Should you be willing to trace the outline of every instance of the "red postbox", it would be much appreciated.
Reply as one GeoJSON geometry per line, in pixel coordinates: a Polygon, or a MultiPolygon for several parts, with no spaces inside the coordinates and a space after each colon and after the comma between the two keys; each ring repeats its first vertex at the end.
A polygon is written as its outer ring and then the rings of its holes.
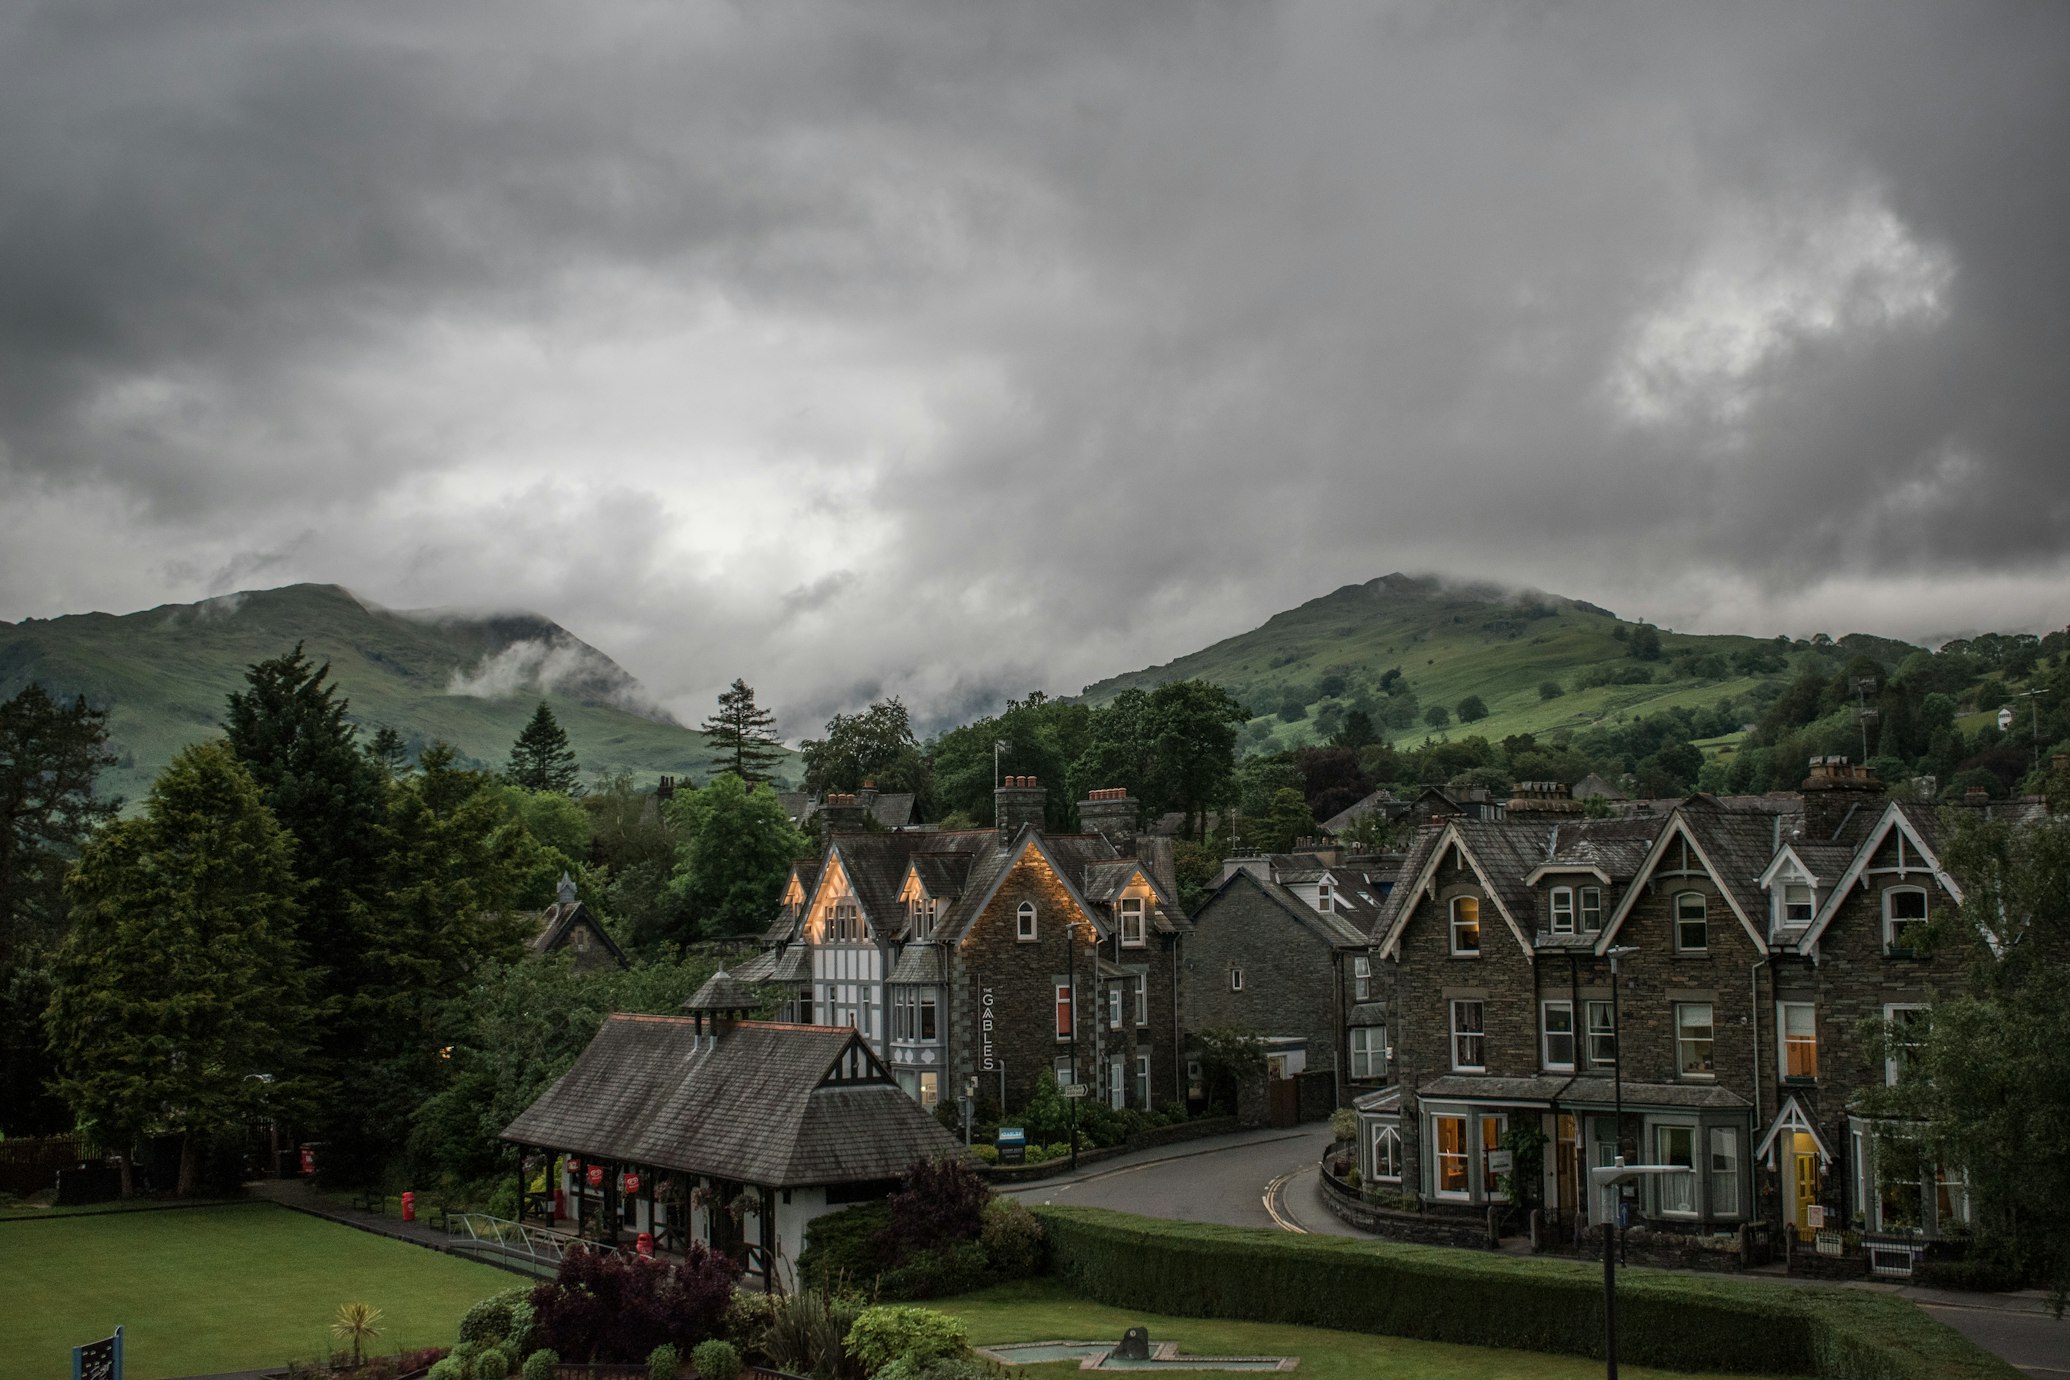
{"type": "Polygon", "coordinates": [[[639,1233],[636,1239],[636,1253],[642,1258],[652,1258],[654,1254],[654,1238],[652,1233],[644,1231],[639,1233]]]}
{"type": "Polygon", "coordinates": [[[401,1194],[401,1220],[406,1223],[415,1221],[415,1196],[413,1191],[406,1191],[401,1194]]]}
{"type": "Polygon", "coordinates": [[[305,1143],[300,1146],[300,1156],[301,1172],[304,1177],[313,1176],[316,1172],[316,1146],[311,1143],[305,1143]]]}

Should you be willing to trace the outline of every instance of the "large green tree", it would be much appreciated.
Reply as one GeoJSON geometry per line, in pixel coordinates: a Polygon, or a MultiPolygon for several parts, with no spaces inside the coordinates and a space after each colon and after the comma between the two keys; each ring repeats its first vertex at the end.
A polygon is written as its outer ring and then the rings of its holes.
{"type": "Polygon", "coordinates": [[[925,794],[927,782],[926,764],[911,725],[909,711],[896,696],[853,714],[836,714],[827,724],[825,738],[801,743],[805,789],[814,792],[852,792],[871,780],[880,791],[925,794]]]}
{"type": "Polygon", "coordinates": [[[670,889],[681,902],[678,911],[694,929],[671,936],[681,943],[691,938],[760,933],[770,922],[792,861],[809,851],[809,840],[794,826],[771,788],[751,785],[728,772],[703,789],[678,793],[670,803],[670,813],[684,840],[681,860],[670,880],[670,889]]]}
{"type": "Polygon", "coordinates": [[[1185,813],[1188,837],[1200,837],[1209,810],[1226,802],[1231,795],[1236,734],[1250,715],[1218,685],[1202,680],[1171,681],[1152,690],[1145,708],[1153,754],[1152,789],[1165,808],[1185,813]]]}
{"type": "Polygon", "coordinates": [[[153,785],[140,817],[111,826],[87,848],[69,886],[75,922],[58,959],[59,982],[47,1022],[59,1066],[59,1090],[94,1143],[124,1157],[124,1188],[129,1191],[127,1154],[141,1133],[161,1127],[182,1136],[179,1191],[190,1192],[207,1145],[293,1100],[311,1018],[304,1000],[304,965],[293,931],[302,887],[293,873],[291,841],[266,809],[255,783],[224,745],[212,742],[183,749],[153,785]]]}
{"type": "Polygon", "coordinates": [[[1047,825],[1052,828],[1064,828],[1072,808],[1068,769],[1088,749],[1093,712],[1088,706],[1053,700],[1034,690],[1022,699],[1009,700],[1003,714],[981,718],[944,734],[930,745],[936,806],[982,825],[995,822],[995,775],[1033,775],[1047,788],[1047,825]]]}
{"type": "Polygon", "coordinates": [[[775,731],[775,715],[757,705],[753,688],[738,678],[718,698],[716,712],[700,727],[713,747],[730,757],[732,771],[747,782],[767,779],[770,768],[782,759],[782,748],[775,731]]]}
{"type": "Polygon", "coordinates": [[[514,784],[528,790],[574,796],[580,795],[579,763],[567,735],[543,699],[512,747],[505,775],[514,784]]]}
{"type": "Polygon", "coordinates": [[[96,798],[93,787],[99,771],[117,760],[107,749],[105,714],[78,696],[68,704],[53,699],[34,681],[0,706],[0,974],[12,969],[24,951],[35,951],[54,941],[62,931],[65,906],[62,897],[63,876],[92,830],[115,814],[120,802],[96,798]]]}

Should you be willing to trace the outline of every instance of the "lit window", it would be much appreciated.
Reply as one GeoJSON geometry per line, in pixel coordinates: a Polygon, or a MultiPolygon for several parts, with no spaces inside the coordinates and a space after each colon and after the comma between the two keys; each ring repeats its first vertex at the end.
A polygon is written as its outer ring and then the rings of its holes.
{"type": "Polygon", "coordinates": [[[1549,1070],[1572,1070],[1575,1063],[1575,1037],[1572,1004],[1568,1000],[1542,1003],[1542,1043],[1541,1054],[1543,1066],[1549,1070]]]}
{"type": "Polygon", "coordinates": [[[1480,951],[1480,924],[1478,899],[1471,897],[1457,897],[1451,904],[1451,952],[1456,955],[1478,955],[1480,951]]]}
{"type": "Polygon", "coordinates": [[[1480,1119],[1484,1194],[1491,1199],[1507,1198],[1500,1181],[1502,1176],[1494,1167],[1494,1156],[1501,1148],[1501,1140],[1506,1128],[1507,1116],[1483,1115],[1480,1119]]]}
{"type": "Polygon", "coordinates": [[[1579,892],[1581,926],[1583,933],[1598,933],[1602,927],[1602,901],[1600,887],[1582,887],[1579,892]]]}
{"type": "Polygon", "coordinates": [[[1588,1059],[1592,1066],[1608,1067],[1617,1062],[1617,1035],[1615,1027],[1615,1008],[1610,1000],[1593,1000],[1586,1003],[1588,1059]]]}
{"type": "Polygon", "coordinates": [[[1355,1080],[1375,1080],[1384,1076],[1386,1071],[1385,1051],[1386,1045],[1386,1031],[1384,1027],[1355,1027],[1350,1030],[1351,1077],[1355,1080]]]}
{"type": "Polygon", "coordinates": [[[1144,902],[1142,897],[1124,897],[1120,902],[1120,926],[1121,942],[1124,947],[1141,947],[1145,944],[1144,902]]]}
{"type": "Polygon", "coordinates": [[[1394,1127],[1382,1126],[1377,1129],[1373,1139],[1373,1151],[1372,1172],[1374,1178],[1398,1182],[1401,1177],[1401,1142],[1398,1130],[1394,1127]]]}
{"type": "Polygon", "coordinates": [[[1021,942],[1033,942],[1037,937],[1037,929],[1036,906],[1031,902],[1021,902],[1017,912],[1017,939],[1021,942]]]}
{"type": "Polygon", "coordinates": [[[1785,1003],[1782,1007],[1782,1045],[1784,1057],[1784,1076],[1790,1079],[1813,1080],[1818,1076],[1818,1049],[1815,1006],[1808,1003],[1785,1003]]]}
{"type": "Polygon", "coordinates": [[[1070,1039],[1072,1032],[1072,990],[1068,983],[1060,982],[1055,985],[1055,1018],[1056,1038],[1060,1040],[1070,1039]]]}
{"type": "Polygon", "coordinates": [[[1466,1118],[1454,1116],[1433,1117],[1435,1156],[1435,1189],[1439,1196],[1466,1197],[1469,1190],[1466,1118]]]}
{"type": "Polygon", "coordinates": [[[1705,898],[1701,893],[1685,892],[1675,895],[1673,906],[1678,950],[1684,952],[1700,952],[1707,949],[1707,907],[1705,898]]]}
{"type": "Polygon", "coordinates": [[[1710,1078],[1715,1076],[1713,1057],[1713,1007],[1707,1003],[1678,1003],[1675,1007],[1677,1038],[1678,1072],[1684,1078],[1710,1078]]]}
{"type": "Polygon", "coordinates": [[[1476,1000],[1456,1000],[1451,1003],[1453,1056],[1452,1067],[1457,1071],[1480,1071],[1484,1069],[1485,1018],[1483,1002],[1476,1000]]]}
{"type": "Polygon", "coordinates": [[[1575,929],[1575,912],[1574,891],[1567,887],[1557,887],[1552,890],[1550,898],[1551,932],[1558,934],[1572,934],[1575,929]]]}
{"type": "Polygon", "coordinates": [[[1367,955],[1358,955],[1352,959],[1353,997],[1354,1002],[1365,1002],[1371,998],[1371,958],[1367,955]]]}
{"type": "Polygon", "coordinates": [[[1907,887],[1888,890],[1883,895],[1887,950],[1894,954],[1912,954],[1919,951],[1928,917],[1927,895],[1924,889],[1907,887]]]}
{"type": "Polygon", "coordinates": [[[939,1101],[939,1073],[935,1071],[922,1071],[919,1075],[918,1085],[919,1091],[919,1102],[922,1108],[930,1110],[936,1107],[939,1101]]]}

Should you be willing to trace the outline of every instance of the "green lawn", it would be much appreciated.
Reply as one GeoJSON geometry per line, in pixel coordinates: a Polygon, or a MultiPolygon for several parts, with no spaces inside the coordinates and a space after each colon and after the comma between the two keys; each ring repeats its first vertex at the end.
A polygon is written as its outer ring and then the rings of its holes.
{"type": "MultiPolygon", "coordinates": [[[[1434,1343],[1351,1332],[1253,1322],[1164,1317],[1109,1307],[1081,1299],[1054,1282],[1045,1280],[1002,1286],[939,1302],[935,1305],[965,1320],[974,1345],[1024,1341],[1118,1340],[1127,1326],[1146,1325],[1153,1343],[1176,1340],[1182,1353],[1194,1355],[1287,1355],[1299,1357],[1299,1380],[1540,1380],[1582,1380],[1604,1373],[1601,1360],[1434,1343]]],[[[1058,1380],[1081,1374],[1074,1360],[1015,1368],[1014,1376],[1058,1380]]],[[[1684,1380],[1726,1380],[1723,1376],[1621,1365],[1620,1374],[1629,1377],[1680,1377],[1684,1380]]]]}
{"type": "Polygon", "coordinates": [[[0,1223],[0,1277],[11,1285],[5,1324],[0,1326],[0,1376],[58,1380],[69,1373],[71,1347],[125,1326],[126,1372],[136,1380],[275,1366],[323,1354],[332,1344],[327,1325],[341,1303],[360,1300],[383,1310],[379,1351],[452,1342],[461,1313],[475,1300],[522,1282],[510,1274],[265,1204],[0,1223]]]}

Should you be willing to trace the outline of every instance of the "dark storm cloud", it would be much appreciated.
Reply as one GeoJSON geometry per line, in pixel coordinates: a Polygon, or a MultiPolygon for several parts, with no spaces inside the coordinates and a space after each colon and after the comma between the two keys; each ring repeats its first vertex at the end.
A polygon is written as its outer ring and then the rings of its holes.
{"type": "Polygon", "coordinates": [[[2025,589],[2035,611],[2066,570],[2070,161],[2070,8],[2038,5],[1497,5],[591,5],[39,4],[0,15],[0,483],[22,512],[7,584],[65,602],[193,596],[234,577],[338,579],[389,603],[530,602],[616,654],[693,719],[708,692],[741,672],[811,720],[871,691],[905,694],[922,717],[961,711],[996,687],[1059,689],[1189,650],[1300,599],[1399,567],[1492,575],[1651,614],[1773,631],[1762,619],[1858,610],[1861,586],[2025,589]],[[91,570],[49,560],[66,524],[137,551],[91,570]]]}

